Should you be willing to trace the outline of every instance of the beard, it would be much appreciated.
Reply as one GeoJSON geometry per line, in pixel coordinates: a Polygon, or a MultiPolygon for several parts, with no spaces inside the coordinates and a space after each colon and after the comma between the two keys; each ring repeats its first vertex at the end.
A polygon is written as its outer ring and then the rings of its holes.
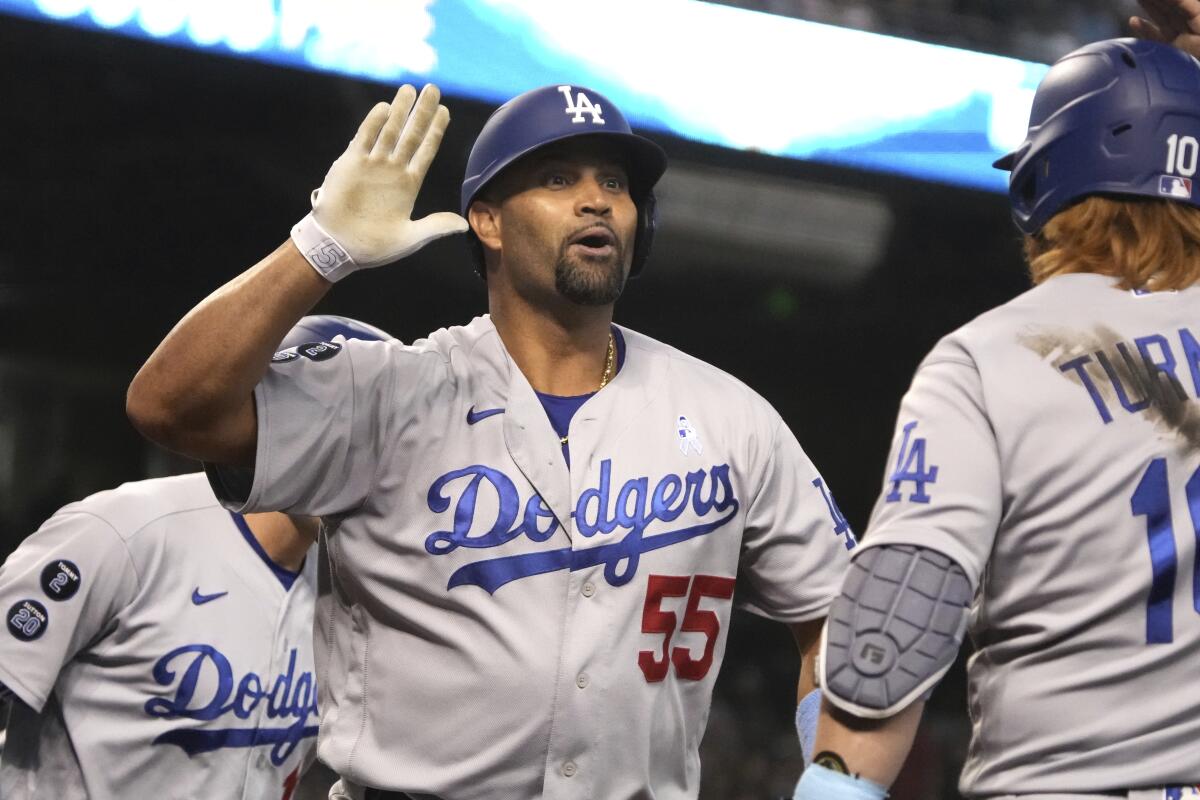
{"type": "Polygon", "coordinates": [[[576,304],[586,306],[600,306],[612,304],[621,294],[625,281],[625,262],[624,247],[618,243],[613,254],[605,258],[592,258],[575,256],[568,252],[569,245],[564,245],[555,264],[555,282],[557,293],[576,304]]]}

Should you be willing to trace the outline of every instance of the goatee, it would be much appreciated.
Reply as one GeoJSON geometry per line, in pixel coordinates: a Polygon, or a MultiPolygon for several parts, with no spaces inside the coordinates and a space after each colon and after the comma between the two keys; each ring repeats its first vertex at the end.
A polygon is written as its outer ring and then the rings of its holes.
{"type": "Polygon", "coordinates": [[[573,258],[562,252],[555,266],[555,283],[558,294],[579,305],[590,306],[601,306],[611,304],[621,295],[625,279],[623,250],[619,247],[611,258],[594,260],[573,258]]]}

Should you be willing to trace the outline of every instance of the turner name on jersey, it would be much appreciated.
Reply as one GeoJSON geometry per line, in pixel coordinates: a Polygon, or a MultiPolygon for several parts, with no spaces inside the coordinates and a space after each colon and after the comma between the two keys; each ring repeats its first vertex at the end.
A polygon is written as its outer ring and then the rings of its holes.
{"type": "MultiPolygon", "coordinates": [[[[1108,328],[1102,326],[1086,333],[1059,328],[1029,330],[1022,334],[1021,341],[1027,347],[1050,359],[1063,375],[1085,390],[1101,422],[1107,425],[1113,422],[1115,414],[1148,414],[1170,425],[1185,404],[1200,398],[1200,338],[1188,327],[1125,338],[1108,328]]],[[[1196,420],[1190,437],[1193,443],[1200,442],[1200,420],[1196,420]]]]}

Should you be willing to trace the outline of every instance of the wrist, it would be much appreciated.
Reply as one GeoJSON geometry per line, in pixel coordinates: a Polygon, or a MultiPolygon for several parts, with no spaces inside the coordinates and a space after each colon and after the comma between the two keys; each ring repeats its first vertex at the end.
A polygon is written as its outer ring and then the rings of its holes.
{"type": "Polygon", "coordinates": [[[821,689],[814,689],[802,698],[797,707],[795,721],[797,731],[801,746],[803,760],[806,766],[811,763],[821,705],[821,689]]]}
{"type": "Polygon", "coordinates": [[[827,768],[818,763],[806,767],[796,788],[793,800],[884,800],[889,796],[886,788],[872,781],[827,768]]]}
{"type": "Polygon", "coordinates": [[[358,266],[343,246],[334,239],[316,220],[311,212],[291,229],[291,239],[296,248],[313,269],[323,278],[331,283],[335,283],[356,270],[358,266]]]}

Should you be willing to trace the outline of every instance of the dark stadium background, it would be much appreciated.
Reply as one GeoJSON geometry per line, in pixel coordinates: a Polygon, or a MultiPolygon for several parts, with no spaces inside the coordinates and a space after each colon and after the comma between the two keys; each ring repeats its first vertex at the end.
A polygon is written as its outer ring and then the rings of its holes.
{"type": "MultiPolygon", "coordinates": [[[[0,454],[0,546],[6,554],[60,505],[124,481],[196,468],[139,439],[123,415],[124,390],[136,369],[173,323],[198,300],[275,247],[307,209],[308,197],[372,103],[390,96],[389,86],[213,56],[0,16],[0,454]]],[[[834,489],[842,511],[861,533],[881,483],[896,406],[918,361],[940,336],[1027,287],[1019,243],[1002,196],[659,139],[675,162],[797,180],[836,192],[849,190],[882,198],[893,218],[880,263],[861,280],[838,280],[812,253],[759,257],[751,248],[729,253],[723,263],[693,257],[685,227],[668,217],[645,276],[629,286],[617,309],[617,321],[677,346],[740,377],[775,405],[834,489]]],[[[793,726],[797,656],[787,628],[739,612],[734,618],[703,752],[705,800],[760,800],[789,794],[801,765],[793,726]]],[[[402,263],[340,283],[316,311],[360,317],[408,340],[484,312],[487,299],[461,241],[441,241],[402,263]]],[[[893,796],[900,800],[950,798],[968,736],[961,662],[933,696],[914,755],[893,796]]],[[[467,150],[490,108],[450,99],[453,122],[421,197],[417,213],[455,207],[467,150]]]]}

